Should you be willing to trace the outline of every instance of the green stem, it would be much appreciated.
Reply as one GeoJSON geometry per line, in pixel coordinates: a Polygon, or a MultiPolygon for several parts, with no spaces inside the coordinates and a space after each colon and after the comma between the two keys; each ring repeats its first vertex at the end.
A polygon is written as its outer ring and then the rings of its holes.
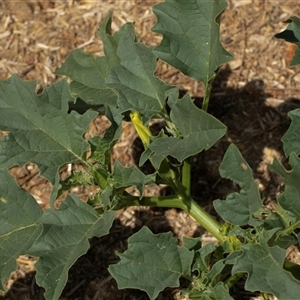
{"type": "Polygon", "coordinates": [[[297,221],[297,222],[285,228],[285,230],[283,232],[286,234],[290,234],[296,229],[300,227],[300,221],[297,221]]]}
{"type": "Polygon", "coordinates": [[[269,300],[270,299],[268,294],[266,293],[261,293],[262,296],[264,300],[269,300]]]}
{"type": "MultiPolygon", "coordinates": [[[[123,207],[134,206],[138,206],[171,207],[180,208],[188,213],[201,225],[222,243],[228,238],[221,233],[221,224],[217,221],[203,209],[189,196],[183,197],[178,195],[174,195],[161,197],[143,197],[142,199],[129,195],[123,197],[124,202],[121,203],[124,203],[123,207]]],[[[122,207],[117,207],[114,209],[119,209],[122,207]]]]}
{"type": "Polygon", "coordinates": [[[216,238],[222,243],[228,238],[222,234],[221,231],[221,224],[218,222],[209,214],[202,208],[190,197],[185,197],[181,203],[181,208],[191,215],[196,221],[200,224],[216,238]]]}
{"type": "Polygon", "coordinates": [[[202,105],[202,109],[206,112],[207,112],[210,98],[211,90],[211,84],[213,80],[212,78],[212,80],[208,82],[205,88],[205,93],[202,105]]]}
{"type": "Polygon", "coordinates": [[[188,196],[190,196],[191,188],[191,177],[190,179],[191,171],[191,157],[185,159],[183,163],[182,170],[182,184],[185,188],[186,194],[188,196]]]}
{"type": "Polygon", "coordinates": [[[228,279],[225,283],[229,289],[238,281],[243,277],[245,273],[239,272],[240,273],[236,273],[228,279]]]}

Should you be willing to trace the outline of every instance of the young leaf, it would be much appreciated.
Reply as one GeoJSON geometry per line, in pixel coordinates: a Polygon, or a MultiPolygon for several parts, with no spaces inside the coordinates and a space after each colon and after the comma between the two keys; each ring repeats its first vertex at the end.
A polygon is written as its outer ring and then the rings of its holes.
{"type": "Polygon", "coordinates": [[[152,158],[155,164],[159,166],[162,160],[167,156],[172,156],[181,162],[186,158],[208,149],[219,139],[226,133],[226,126],[211,115],[196,107],[187,93],[183,98],[175,100],[173,97],[170,97],[168,103],[171,108],[170,116],[172,121],[180,132],[181,137],[168,137],[166,136],[155,139],[149,146],[149,148],[152,152],[152,158]]]}
{"type": "Polygon", "coordinates": [[[286,156],[288,156],[293,152],[295,152],[298,156],[300,153],[300,135],[299,131],[300,125],[300,109],[296,109],[296,110],[291,111],[287,114],[291,119],[292,120],[290,126],[287,131],[282,138],[284,152],[286,156]]]}
{"type": "Polygon", "coordinates": [[[27,251],[42,232],[42,225],[37,223],[37,220],[42,216],[42,211],[33,197],[23,189],[19,187],[11,175],[4,169],[0,169],[0,246],[0,290],[5,290],[4,279],[8,278],[12,272],[16,270],[16,260],[18,256],[28,253],[27,251]]]}
{"type": "Polygon", "coordinates": [[[89,140],[91,147],[92,153],[90,158],[96,161],[105,166],[106,160],[110,161],[109,154],[112,148],[116,142],[119,138],[122,131],[122,127],[121,125],[123,117],[122,115],[117,113],[117,108],[110,106],[106,106],[106,116],[112,125],[108,128],[107,128],[103,137],[97,136],[94,137],[89,140]]]}
{"type": "Polygon", "coordinates": [[[299,293],[300,281],[293,277],[291,273],[283,269],[283,265],[286,253],[286,251],[276,246],[270,247],[268,244],[269,239],[271,238],[277,229],[264,233],[260,233],[259,240],[259,244],[247,244],[242,246],[243,254],[237,258],[232,270],[233,274],[240,272],[247,272],[248,275],[245,286],[246,290],[253,292],[258,290],[262,292],[274,294],[279,299],[299,299],[299,293]]]}
{"type": "Polygon", "coordinates": [[[193,252],[188,250],[184,247],[179,247],[176,241],[170,232],[158,234],[154,235],[147,227],[143,227],[139,232],[131,236],[128,240],[128,249],[123,253],[117,253],[122,260],[117,264],[109,266],[109,271],[117,281],[119,288],[134,288],[142,290],[146,292],[152,300],[156,299],[160,291],[167,287],[179,287],[179,277],[184,275],[189,277],[193,256],[193,252]]]}
{"type": "Polygon", "coordinates": [[[254,226],[260,225],[262,221],[253,218],[253,214],[261,208],[262,202],[257,184],[254,180],[251,169],[240,153],[235,145],[231,144],[227,150],[219,169],[222,178],[227,178],[238,184],[241,188],[240,193],[232,193],[227,196],[225,201],[216,200],[212,203],[219,215],[226,221],[231,224],[243,226],[248,224],[254,226]]]}
{"type": "Polygon", "coordinates": [[[24,82],[15,75],[10,78],[0,82],[0,130],[8,131],[10,133],[1,139],[0,163],[1,167],[9,168],[14,165],[18,165],[22,166],[28,162],[34,163],[38,165],[41,175],[45,177],[56,187],[59,181],[58,170],[64,164],[74,162],[84,162],[84,153],[89,149],[89,145],[83,140],[83,135],[88,128],[89,124],[95,116],[96,112],[88,111],[82,115],[74,111],[68,114],[68,102],[73,101],[66,80],[62,80],[45,89],[41,95],[37,95],[34,90],[35,86],[35,82],[24,82]]]}
{"type": "Polygon", "coordinates": [[[143,195],[143,192],[145,184],[151,182],[155,182],[156,174],[156,173],[148,175],[146,175],[137,168],[134,166],[132,166],[128,168],[123,167],[117,160],[114,167],[114,172],[113,176],[114,182],[114,186],[117,188],[125,188],[131,186],[136,186],[138,190],[140,193],[140,199],[143,195]]]}
{"type": "Polygon", "coordinates": [[[220,300],[218,299],[227,300],[233,300],[235,299],[231,297],[229,293],[229,290],[225,283],[221,282],[218,283],[218,284],[211,288],[208,288],[208,291],[209,299],[214,300],[220,300]]]}
{"type": "Polygon", "coordinates": [[[188,290],[184,293],[189,295],[189,299],[194,300],[221,300],[219,299],[226,300],[235,300],[230,296],[228,287],[222,282],[220,282],[214,286],[204,286],[203,290],[199,291],[195,290],[189,291],[188,290]]]}
{"type": "Polygon", "coordinates": [[[300,19],[296,17],[291,17],[286,23],[290,23],[285,31],[275,35],[275,37],[279,38],[284,39],[289,42],[294,44],[297,45],[297,49],[295,51],[294,57],[290,65],[293,66],[300,64],[300,48],[299,50],[300,44],[300,19]]]}
{"type": "Polygon", "coordinates": [[[197,0],[182,1],[178,0],[167,0],[153,7],[153,11],[158,20],[152,30],[163,35],[163,39],[160,45],[154,49],[154,53],[161,59],[165,61],[187,75],[203,82],[206,88],[215,75],[220,65],[232,59],[232,55],[226,51],[220,43],[219,32],[219,17],[222,12],[227,6],[226,0],[209,1],[197,0]]]}
{"type": "Polygon", "coordinates": [[[52,209],[47,209],[43,215],[37,223],[43,225],[43,232],[27,252],[30,255],[39,257],[38,261],[35,265],[37,272],[36,279],[38,284],[46,289],[45,299],[53,300],[58,299],[67,281],[68,275],[68,271],[78,258],[87,252],[89,245],[88,239],[95,236],[100,237],[108,233],[114,218],[114,212],[106,212],[101,216],[90,206],[84,202],[75,195],[69,194],[63,202],[58,210],[52,209]]]}

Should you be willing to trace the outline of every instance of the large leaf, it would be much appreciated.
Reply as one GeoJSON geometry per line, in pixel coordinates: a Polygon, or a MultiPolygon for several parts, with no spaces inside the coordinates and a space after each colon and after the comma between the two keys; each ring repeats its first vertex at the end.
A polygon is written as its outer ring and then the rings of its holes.
{"type": "Polygon", "coordinates": [[[296,217],[298,222],[300,219],[300,187],[299,183],[300,173],[300,160],[295,153],[291,153],[289,160],[289,164],[290,164],[293,170],[286,170],[280,162],[276,158],[273,163],[270,167],[270,170],[278,173],[282,178],[285,185],[283,193],[278,197],[278,201],[281,207],[286,210],[293,213],[296,217]]]}
{"type": "Polygon", "coordinates": [[[9,277],[11,273],[16,270],[16,260],[19,255],[26,254],[28,249],[29,249],[35,240],[42,233],[42,226],[36,222],[42,216],[42,211],[33,197],[23,189],[19,187],[11,175],[4,169],[0,169],[0,252],[0,290],[5,290],[5,286],[3,284],[4,279],[9,277]]]}
{"type": "Polygon", "coordinates": [[[231,54],[226,51],[220,43],[219,32],[219,17],[222,12],[227,6],[226,0],[190,0],[186,1],[178,0],[168,0],[153,7],[153,11],[157,17],[158,21],[152,30],[163,35],[163,39],[160,45],[154,49],[154,53],[160,58],[189,76],[199,80],[207,87],[215,75],[220,65],[232,59],[231,54]]]}
{"type": "Polygon", "coordinates": [[[116,105],[117,96],[116,93],[105,85],[105,81],[109,70],[109,66],[105,57],[95,57],[89,53],[85,53],[80,49],[79,49],[72,52],[64,63],[55,73],[59,75],[66,75],[72,79],[70,86],[71,91],[74,97],[79,97],[84,100],[85,103],[93,105],[102,104],[116,105]]]}
{"type": "Polygon", "coordinates": [[[114,218],[114,212],[106,212],[100,217],[96,211],[90,206],[82,201],[75,195],[70,194],[62,204],[58,210],[52,209],[47,209],[43,215],[37,223],[43,225],[43,232],[28,251],[30,255],[39,257],[38,262],[34,265],[37,271],[36,278],[38,284],[44,287],[46,291],[44,295],[46,299],[53,300],[58,299],[67,281],[68,275],[68,271],[70,268],[80,256],[87,252],[89,245],[88,239],[95,236],[100,237],[108,233],[114,218]]]}
{"type": "Polygon", "coordinates": [[[104,51],[107,56],[95,57],[90,53],[85,53],[81,50],[76,50],[72,52],[68,58],[60,68],[56,70],[56,74],[69,76],[72,80],[70,87],[73,94],[83,99],[88,104],[96,105],[97,104],[106,104],[116,106],[117,96],[115,91],[108,87],[105,83],[109,74],[111,67],[119,64],[119,59],[116,54],[117,45],[122,32],[127,29],[131,25],[125,24],[122,29],[111,37],[111,14],[108,14],[99,28],[98,33],[101,36],[104,43],[104,51]]]}
{"type": "Polygon", "coordinates": [[[190,275],[190,269],[193,257],[193,252],[184,247],[179,247],[171,232],[154,235],[147,227],[143,227],[140,231],[132,236],[128,240],[128,249],[123,253],[118,254],[121,259],[120,263],[109,266],[109,271],[117,281],[119,288],[136,288],[144,291],[149,295],[150,299],[156,299],[160,291],[167,287],[179,287],[179,276],[190,275]]]}
{"type": "Polygon", "coordinates": [[[68,113],[68,102],[73,100],[69,92],[68,85],[65,80],[60,81],[45,90],[41,95],[37,95],[34,90],[35,86],[35,82],[24,82],[16,76],[0,82],[0,129],[10,133],[0,140],[1,144],[0,163],[1,167],[9,168],[15,165],[23,165],[29,162],[37,164],[42,175],[49,179],[51,183],[55,183],[58,177],[57,171],[64,164],[76,161],[83,161],[83,155],[89,148],[88,144],[83,140],[83,135],[88,128],[90,122],[95,117],[96,113],[89,111],[82,116],[75,112],[68,113]]]}
{"type": "Polygon", "coordinates": [[[296,45],[297,45],[297,49],[295,51],[294,57],[291,63],[291,67],[292,66],[300,64],[300,48],[299,50],[300,44],[300,19],[296,17],[292,17],[286,22],[290,23],[285,31],[282,32],[276,35],[277,38],[281,38],[296,45]]]}
{"type": "Polygon", "coordinates": [[[118,91],[119,95],[118,103],[120,112],[124,112],[130,110],[137,110],[148,120],[154,115],[164,111],[166,98],[173,87],[166,84],[154,75],[157,57],[152,53],[152,48],[146,46],[141,43],[137,42],[135,36],[132,24],[132,29],[128,26],[127,31],[124,31],[119,41],[118,45],[117,54],[120,58],[120,65],[113,68],[107,81],[107,86],[114,88],[118,91]]]}
{"type": "Polygon", "coordinates": [[[247,225],[247,224],[255,226],[261,224],[261,221],[257,220],[252,215],[261,208],[262,202],[257,184],[254,180],[251,169],[240,153],[235,145],[231,144],[227,150],[219,169],[220,174],[223,178],[227,178],[233,181],[241,187],[240,193],[232,193],[227,196],[225,201],[215,200],[213,204],[219,215],[227,222],[236,225],[247,225]]]}
{"type": "Polygon", "coordinates": [[[233,274],[240,272],[247,272],[248,274],[245,286],[246,290],[254,292],[258,290],[262,292],[274,294],[279,300],[294,299],[299,299],[299,295],[300,281],[294,278],[291,273],[283,269],[283,265],[286,253],[285,250],[277,246],[269,247],[268,242],[276,230],[276,229],[266,233],[260,233],[260,244],[247,244],[242,246],[243,254],[237,258],[232,270],[233,274]]]}
{"type": "Polygon", "coordinates": [[[282,138],[284,151],[285,155],[288,156],[293,152],[297,153],[295,154],[300,154],[300,134],[299,130],[300,126],[300,109],[295,109],[297,110],[290,111],[288,114],[291,119],[292,120],[289,128],[282,138]]]}
{"type": "MultiPolygon", "coordinates": [[[[164,136],[156,139],[148,146],[152,153],[152,158],[155,164],[159,166],[162,160],[167,156],[172,156],[181,162],[186,158],[208,149],[219,139],[226,133],[226,126],[211,115],[196,107],[187,93],[183,98],[175,100],[173,97],[170,97],[168,103],[171,109],[170,116],[172,121],[180,133],[181,137],[172,137],[164,136]]],[[[144,158],[142,155],[142,161],[144,158]]]]}

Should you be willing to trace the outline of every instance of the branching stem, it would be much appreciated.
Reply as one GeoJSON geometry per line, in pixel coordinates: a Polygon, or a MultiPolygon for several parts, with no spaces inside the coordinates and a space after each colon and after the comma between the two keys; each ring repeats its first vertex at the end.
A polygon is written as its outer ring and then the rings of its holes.
{"type": "MultiPolygon", "coordinates": [[[[194,201],[191,197],[185,196],[175,195],[160,197],[143,197],[142,199],[129,195],[123,197],[124,203],[122,200],[123,207],[134,206],[144,206],[161,207],[165,207],[180,208],[188,213],[201,225],[222,243],[228,238],[221,233],[221,224],[219,223],[209,214],[194,201]]],[[[118,210],[122,207],[117,207],[118,210]]]]}

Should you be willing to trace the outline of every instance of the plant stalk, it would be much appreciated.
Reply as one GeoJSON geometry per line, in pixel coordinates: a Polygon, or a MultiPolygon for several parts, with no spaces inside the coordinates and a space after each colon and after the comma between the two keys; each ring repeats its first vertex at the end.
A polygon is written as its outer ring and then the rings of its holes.
{"type": "Polygon", "coordinates": [[[118,209],[130,206],[141,206],[162,207],[179,208],[185,211],[191,215],[194,219],[222,243],[228,238],[221,233],[221,224],[218,222],[209,214],[196,203],[192,198],[187,196],[183,197],[178,195],[174,195],[161,197],[144,197],[140,199],[131,195],[127,195],[122,197],[123,203],[122,207],[115,207],[115,209],[118,209]]]}
{"type": "Polygon", "coordinates": [[[290,234],[296,229],[300,227],[300,221],[297,221],[297,222],[285,228],[283,231],[285,234],[290,234]]]}
{"type": "Polygon", "coordinates": [[[191,188],[191,157],[190,157],[186,159],[185,159],[183,163],[182,170],[182,184],[185,188],[185,192],[187,196],[190,196],[191,188]]]}
{"type": "Polygon", "coordinates": [[[205,87],[205,93],[202,105],[202,111],[203,109],[206,113],[207,112],[209,104],[210,97],[211,91],[211,84],[213,80],[212,78],[211,82],[210,80],[205,87]]]}

